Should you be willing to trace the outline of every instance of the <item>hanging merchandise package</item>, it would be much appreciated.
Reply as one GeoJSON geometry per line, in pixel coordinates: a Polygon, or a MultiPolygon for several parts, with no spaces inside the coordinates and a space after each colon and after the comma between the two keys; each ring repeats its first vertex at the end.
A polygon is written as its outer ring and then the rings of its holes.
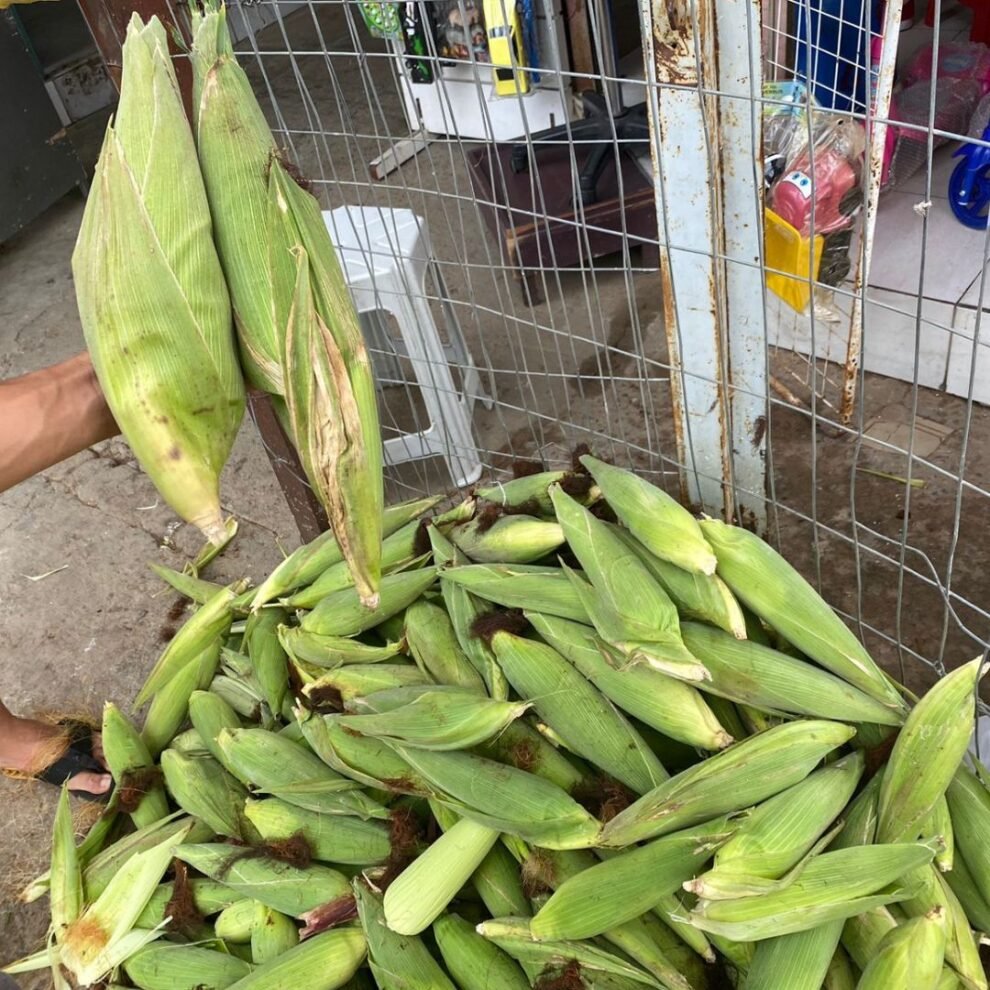
{"type": "Polygon", "coordinates": [[[485,26],[482,9],[471,0],[444,0],[434,5],[436,38],[438,53],[441,58],[464,61],[489,62],[489,53],[485,26]]]}
{"type": "Polygon", "coordinates": [[[767,189],[785,172],[788,162],[798,148],[807,142],[808,110],[817,108],[814,98],[810,96],[806,85],[796,79],[776,82],[766,82],[763,86],[763,153],[765,185],[767,189]]]}
{"type": "Polygon", "coordinates": [[[768,278],[768,286],[798,311],[804,311],[818,286],[835,287],[846,278],[851,268],[849,256],[854,221],[862,203],[862,184],[865,131],[858,122],[849,119],[821,122],[815,114],[812,119],[813,144],[809,145],[807,126],[795,129],[784,172],[772,185],[767,195],[768,216],[767,239],[768,265],[776,272],[768,278]]]}
{"type": "Polygon", "coordinates": [[[362,17],[369,32],[374,37],[394,39],[402,37],[403,32],[397,4],[378,0],[360,0],[359,7],[362,17]]]}

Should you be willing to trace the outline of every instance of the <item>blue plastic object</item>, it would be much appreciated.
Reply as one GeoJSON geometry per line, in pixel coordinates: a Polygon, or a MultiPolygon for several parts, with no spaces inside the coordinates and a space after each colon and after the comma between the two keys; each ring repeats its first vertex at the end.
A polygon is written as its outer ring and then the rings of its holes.
{"type": "MultiPolygon", "coordinates": [[[[990,148],[966,142],[953,155],[961,159],[953,171],[949,182],[948,197],[953,213],[960,222],[973,229],[987,229],[990,213],[990,148]]],[[[982,135],[984,141],[990,141],[990,125],[988,125],[982,135]]]]}
{"type": "Polygon", "coordinates": [[[797,12],[795,38],[795,76],[807,82],[820,106],[845,112],[861,112],[865,109],[867,77],[869,70],[870,30],[878,20],[879,0],[802,0],[795,5],[797,12]]]}

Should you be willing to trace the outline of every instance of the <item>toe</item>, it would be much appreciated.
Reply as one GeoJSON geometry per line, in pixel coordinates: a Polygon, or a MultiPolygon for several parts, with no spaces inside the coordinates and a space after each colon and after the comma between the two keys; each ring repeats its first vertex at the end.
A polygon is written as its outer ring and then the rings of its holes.
{"type": "Polygon", "coordinates": [[[69,780],[68,784],[70,791],[95,795],[101,795],[107,793],[112,785],[112,777],[108,774],[84,772],[75,775],[69,780]]]}

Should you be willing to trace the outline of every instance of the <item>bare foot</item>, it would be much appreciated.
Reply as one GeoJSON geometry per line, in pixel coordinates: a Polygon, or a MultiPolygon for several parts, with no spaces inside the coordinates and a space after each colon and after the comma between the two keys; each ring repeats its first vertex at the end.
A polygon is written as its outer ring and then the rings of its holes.
{"type": "MultiPolygon", "coordinates": [[[[54,726],[35,720],[19,718],[4,719],[3,733],[0,742],[0,767],[35,777],[61,757],[67,748],[68,738],[64,727],[54,726]]],[[[68,784],[70,790],[98,795],[107,793],[112,785],[112,779],[109,774],[86,772],[70,777],[68,784]]],[[[103,764],[102,747],[99,740],[99,734],[94,732],[92,749],[95,758],[103,764]]]]}

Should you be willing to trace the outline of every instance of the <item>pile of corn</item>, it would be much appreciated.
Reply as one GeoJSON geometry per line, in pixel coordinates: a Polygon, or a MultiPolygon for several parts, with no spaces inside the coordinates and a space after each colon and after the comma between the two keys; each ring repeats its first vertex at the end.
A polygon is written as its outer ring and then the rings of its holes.
{"type": "Polygon", "coordinates": [[[106,707],[102,738],[117,787],[106,812],[77,846],[64,794],[55,823],[51,870],[24,891],[26,900],[51,895],[51,929],[45,949],[7,968],[11,974],[50,966],[56,986],[133,986],[147,990],[379,988],[383,990],[599,990],[740,988],[746,990],[987,990],[976,934],[990,929],[990,793],[965,762],[982,662],[961,665],[918,700],[892,682],[812,588],[764,542],[745,530],[693,515],[637,476],[584,455],[572,471],[535,473],[485,489],[432,519],[433,499],[386,508],[381,597],[376,609],[364,608],[335,541],[329,534],[292,553],[261,585],[226,587],[158,568],[196,609],[163,651],[136,702],[149,703],[141,732],[114,706],[106,707]]]}

